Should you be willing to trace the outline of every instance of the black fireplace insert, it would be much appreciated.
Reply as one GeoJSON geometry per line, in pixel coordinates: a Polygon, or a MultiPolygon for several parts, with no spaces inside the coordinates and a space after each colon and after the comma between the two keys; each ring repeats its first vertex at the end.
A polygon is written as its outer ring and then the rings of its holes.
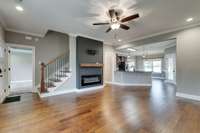
{"type": "Polygon", "coordinates": [[[101,76],[102,75],[82,75],[81,78],[81,85],[83,86],[92,85],[101,84],[101,79],[102,81],[101,76]]]}

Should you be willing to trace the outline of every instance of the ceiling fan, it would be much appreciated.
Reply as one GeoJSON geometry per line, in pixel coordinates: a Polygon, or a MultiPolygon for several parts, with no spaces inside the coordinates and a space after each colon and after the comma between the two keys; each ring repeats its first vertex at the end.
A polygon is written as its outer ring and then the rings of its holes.
{"type": "Polygon", "coordinates": [[[110,17],[110,22],[103,22],[97,23],[93,23],[93,25],[110,25],[108,29],[106,30],[106,34],[107,33],[112,30],[115,30],[121,28],[125,30],[129,30],[130,28],[130,27],[124,24],[123,23],[133,20],[137,18],[139,18],[139,14],[138,13],[124,18],[120,18],[121,14],[120,10],[112,9],[111,8],[108,12],[108,16],[110,17]]]}

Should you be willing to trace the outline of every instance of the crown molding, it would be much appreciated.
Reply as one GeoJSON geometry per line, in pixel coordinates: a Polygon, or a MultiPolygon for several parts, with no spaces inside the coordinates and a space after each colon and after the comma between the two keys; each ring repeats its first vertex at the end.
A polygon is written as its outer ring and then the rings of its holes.
{"type": "Polygon", "coordinates": [[[78,34],[76,34],[76,37],[79,36],[91,39],[104,42],[104,40],[99,38],[92,37],[88,35],[78,34]]]}
{"type": "Polygon", "coordinates": [[[168,30],[161,32],[149,35],[137,38],[136,38],[121,45],[116,47],[115,48],[119,50],[120,49],[122,49],[130,47],[134,45],[133,42],[142,40],[154,37],[161,35],[168,34],[169,33],[176,32],[187,29],[192,28],[199,26],[200,26],[200,25],[199,21],[198,23],[193,24],[177,28],[176,28],[169,30],[168,30]]]}
{"type": "Polygon", "coordinates": [[[153,37],[165,34],[178,31],[183,30],[190,28],[194,28],[195,27],[200,26],[200,25],[199,21],[198,23],[193,24],[180,27],[171,29],[169,30],[164,31],[160,32],[145,36],[136,38],[132,40],[125,42],[127,43],[131,43],[132,42],[141,40],[153,37]]]}
{"type": "Polygon", "coordinates": [[[7,31],[19,33],[23,34],[28,35],[39,37],[43,38],[45,35],[47,31],[42,34],[32,33],[18,30],[14,29],[6,28],[5,30],[7,31]]]}

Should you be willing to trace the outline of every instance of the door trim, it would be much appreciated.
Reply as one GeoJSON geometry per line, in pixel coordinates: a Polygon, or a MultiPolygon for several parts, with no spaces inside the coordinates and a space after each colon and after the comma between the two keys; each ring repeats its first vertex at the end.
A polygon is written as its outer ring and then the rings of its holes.
{"type": "MultiPolygon", "coordinates": [[[[32,73],[33,71],[32,76],[32,83],[33,81],[32,92],[34,92],[32,93],[37,92],[35,85],[35,46],[31,46],[22,44],[7,43],[8,49],[12,47],[19,48],[27,48],[32,49],[32,64],[33,62],[32,67],[32,73]]],[[[9,85],[11,81],[11,80],[10,78],[9,81],[9,85]]],[[[10,59],[11,58],[7,59],[10,60],[10,59]]],[[[8,62],[10,63],[10,61],[8,62]]],[[[10,64],[9,65],[10,68],[10,64]]]]}

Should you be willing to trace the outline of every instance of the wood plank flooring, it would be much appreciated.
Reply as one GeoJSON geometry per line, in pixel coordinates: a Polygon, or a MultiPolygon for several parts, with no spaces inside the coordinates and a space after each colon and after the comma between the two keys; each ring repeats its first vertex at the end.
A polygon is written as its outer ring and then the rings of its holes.
{"type": "Polygon", "coordinates": [[[95,92],[85,93],[71,94],[41,99],[35,94],[26,94],[22,96],[22,101],[15,103],[0,105],[0,133],[200,133],[200,102],[175,98],[175,88],[171,85],[164,85],[160,80],[154,80],[152,88],[142,87],[130,87],[108,86],[101,90],[95,92]]]}

